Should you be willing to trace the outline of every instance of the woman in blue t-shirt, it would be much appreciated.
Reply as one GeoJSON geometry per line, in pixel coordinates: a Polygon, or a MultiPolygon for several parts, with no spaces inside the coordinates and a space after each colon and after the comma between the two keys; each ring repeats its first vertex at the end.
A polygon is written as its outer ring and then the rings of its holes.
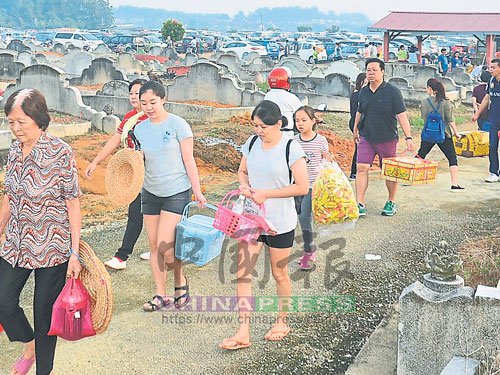
{"type": "Polygon", "coordinates": [[[265,339],[271,341],[281,341],[290,331],[286,321],[287,313],[283,307],[284,299],[291,297],[291,284],[288,272],[288,262],[294,240],[294,231],[297,224],[297,215],[293,197],[307,194],[309,190],[308,178],[304,151],[295,140],[290,140],[288,166],[286,162],[286,150],[289,139],[280,130],[286,118],[282,116],[278,105],[265,99],[253,111],[251,117],[257,137],[252,143],[254,136],[250,137],[242,148],[243,155],[238,172],[241,193],[255,202],[265,206],[265,218],[272,223],[275,228],[273,235],[261,235],[255,244],[239,243],[238,251],[237,290],[239,313],[239,329],[234,335],[223,340],[218,346],[224,349],[231,350],[250,347],[250,311],[243,306],[244,298],[252,297],[252,277],[256,261],[264,243],[269,247],[272,273],[277,285],[278,306],[279,310],[276,322],[265,335],[265,339]],[[290,182],[290,169],[294,183],[290,182]]]}
{"type": "Polygon", "coordinates": [[[174,257],[175,241],[175,229],[180,220],[185,206],[191,199],[191,188],[197,201],[204,207],[207,201],[201,191],[197,167],[193,155],[193,135],[190,127],[184,119],[165,110],[165,89],[159,82],[148,81],[141,87],[139,94],[142,110],[149,118],[134,129],[134,134],[140,144],[145,160],[145,172],[143,188],[141,194],[141,207],[151,252],[150,263],[156,286],[156,295],[142,307],[146,311],[156,311],[167,307],[171,302],[166,296],[166,270],[174,270],[174,306],[179,309],[189,302],[189,283],[182,271],[182,262],[174,257]]]}

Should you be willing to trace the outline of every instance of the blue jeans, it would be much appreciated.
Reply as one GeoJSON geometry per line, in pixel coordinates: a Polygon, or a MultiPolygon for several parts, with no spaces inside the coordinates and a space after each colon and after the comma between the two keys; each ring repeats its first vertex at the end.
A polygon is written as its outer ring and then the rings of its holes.
{"type": "Polygon", "coordinates": [[[308,194],[304,196],[301,206],[301,212],[298,216],[299,222],[302,230],[302,234],[304,243],[304,252],[312,252],[313,236],[312,208],[312,188],[310,188],[308,194]]]}
{"type": "Polygon", "coordinates": [[[497,176],[500,175],[499,168],[498,148],[499,144],[499,140],[498,133],[500,130],[500,121],[495,122],[490,122],[489,143],[490,143],[489,148],[489,159],[490,167],[489,169],[490,173],[496,174],[497,176]]]}

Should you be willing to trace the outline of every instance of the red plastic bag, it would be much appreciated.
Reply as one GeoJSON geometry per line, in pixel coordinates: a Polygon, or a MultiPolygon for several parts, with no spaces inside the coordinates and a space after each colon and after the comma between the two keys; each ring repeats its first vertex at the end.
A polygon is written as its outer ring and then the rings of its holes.
{"type": "Polygon", "coordinates": [[[1,324],[0,325],[0,334],[3,330],[3,328],[1,324]]]}
{"type": "Polygon", "coordinates": [[[83,285],[80,279],[74,279],[72,276],[67,282],[55,302],[53,306],[52,316],[50,329],[47,335],[54,335],[70,341],[75,341],[86,337],[93,336],[96,334],[92,324],[90,306],[90,297],[87,291],[83,285]]]}

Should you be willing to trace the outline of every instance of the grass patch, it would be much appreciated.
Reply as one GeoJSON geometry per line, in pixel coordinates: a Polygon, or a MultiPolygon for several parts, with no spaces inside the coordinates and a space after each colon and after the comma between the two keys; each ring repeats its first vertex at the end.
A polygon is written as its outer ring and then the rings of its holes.
{"type": "Polygon", "coordinates": [[[465,284],[472,287],[477,287],[478,284],[489,286],[496,287],[500,277],[500,236],[494,236],[480,239],[471,240],[462,245],[458,251],[462,259],[464,267],[464,274],[465,284]]]}

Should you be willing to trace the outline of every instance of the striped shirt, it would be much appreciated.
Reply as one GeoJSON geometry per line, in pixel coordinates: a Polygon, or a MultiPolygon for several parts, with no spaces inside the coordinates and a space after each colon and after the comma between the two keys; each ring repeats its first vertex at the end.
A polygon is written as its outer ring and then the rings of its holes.
{"type": "Polygon", "coordinates": [[[312,140],[306,141],[302,140],[300,134],[295,135],[295,139],[301,146],[306,155],[306,163],[309,181],[311,186],[319,173],[320,167],[321,162],[324,154],[329,153],[327,138],[317,133],[312,140]]]}
{"type": "Polygon", "coordinates": [[[17,266],[28,269],[46,268],[56,266],[68,261],[69,256],[68,252],[71,246],[71,237],[68,213],[65,201],[80,197],[80,192],[76,164],[70,146],[60,139],[46,132],[43,132],[31,151],[23,160],[21,144],[18,140],[11,145],[9,152],[5,177],[5,192],[9,199],[10,216],[6,227],[6,240],[0,250],[0,256],[14,267],[17,266]]]}

